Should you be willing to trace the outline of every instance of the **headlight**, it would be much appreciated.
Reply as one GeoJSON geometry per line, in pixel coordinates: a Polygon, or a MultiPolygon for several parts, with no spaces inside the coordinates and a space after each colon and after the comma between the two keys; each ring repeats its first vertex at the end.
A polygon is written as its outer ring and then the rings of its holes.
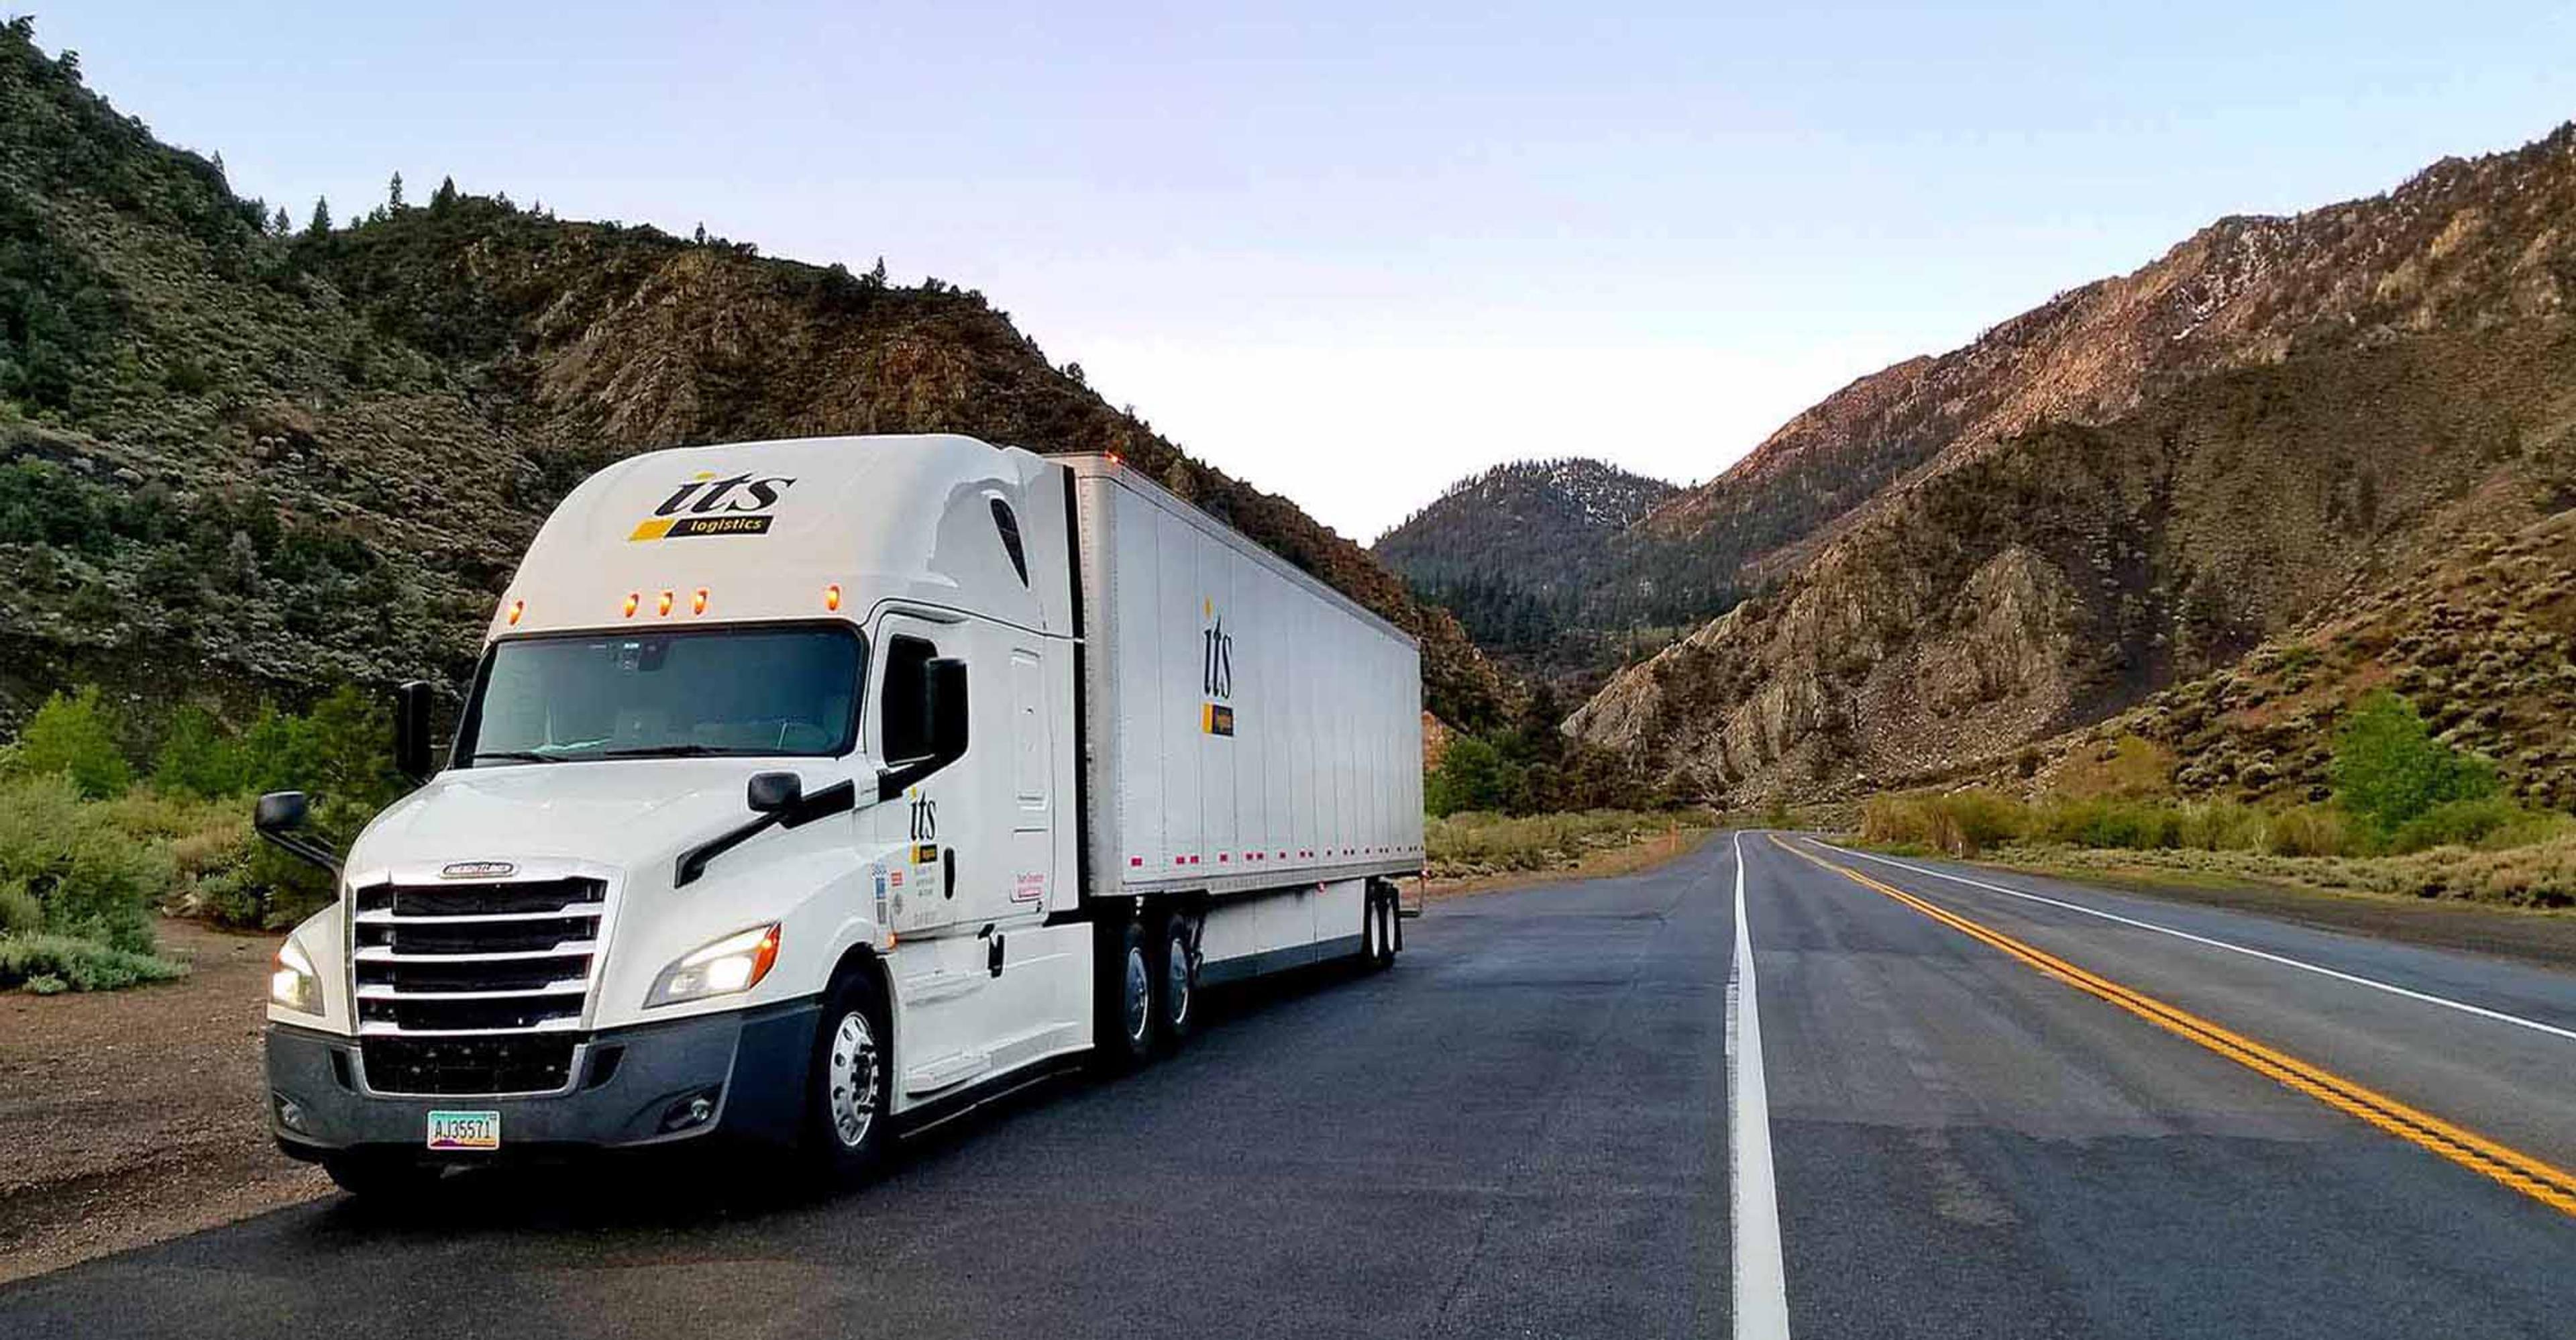
{"type": "Polygon", "coordinates": [[[654,983],[645,1003],[647,1008],[746,991],[763,979],[776,960],[780,927],[775,923],[739,932],[694,951],[665,968],[654,983]]]}
{"type": "Polygon", "coordinates": [[[309,958],[293,941],[289,939],[276,952],[271,980],[271,1001],[280,1006],[303,1013],[318,1015],[322,1013],[320,979],[309,958]]]}

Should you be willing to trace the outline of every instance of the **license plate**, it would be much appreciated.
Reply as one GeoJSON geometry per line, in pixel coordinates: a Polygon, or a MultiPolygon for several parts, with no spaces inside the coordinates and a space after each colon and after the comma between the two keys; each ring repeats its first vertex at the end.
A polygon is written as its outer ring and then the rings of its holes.
{"type": "Polygon", "coordinates": [[[427,1148],[434,1150],[497,1150],[500,1145],[500,1113],[496,1111],[448,1111],[432,1110],[427,1115],[427,1148]]]}

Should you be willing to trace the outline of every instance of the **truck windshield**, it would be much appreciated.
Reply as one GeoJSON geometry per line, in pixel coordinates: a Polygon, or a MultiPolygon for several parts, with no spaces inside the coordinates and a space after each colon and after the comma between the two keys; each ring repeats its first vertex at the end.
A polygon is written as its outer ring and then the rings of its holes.
{"type": "Polygon", "coordinates": [[[463,766],[648,757],[719,755],[836,755],[853,745],[864,648],[856,632],[845,628],[738,628],[627,635],[584,634],[527,638],[495,644],[466,711],[458,761],[463,766]]]}

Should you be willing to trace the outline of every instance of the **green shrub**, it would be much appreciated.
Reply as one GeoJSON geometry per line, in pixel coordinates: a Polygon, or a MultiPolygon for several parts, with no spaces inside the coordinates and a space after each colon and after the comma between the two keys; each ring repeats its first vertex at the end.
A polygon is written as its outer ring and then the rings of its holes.
{"type": "Polygon", "coordinates": [[[2014,799],[1990,791],[1972,790],[1940,795],[1879,795],[1864,803],[1861,831],[1862,840],[1878,844],[1935,850],[1962,857],[1975,857],[1988,847],[2017,840],[2025,834],[2029,820],[2028,808],[2014,799]]]}
{"type": "Polygon", "coordinates": [[[166,844],[137,838],[115,826],[112,807],[81,802],[79,790],[67,776],[56,774],[0,782],[0,884],[20,889],[39,903],[44,931],[95,940],[119,950],[148,954],[153,945],[152,907],[172,885],[174,871],[166,844]]]}
{"type": "Polygon", "coordinates": [[[2428,726],[2408,701],[2383,689],[2364,698],[2336,730],[2329,774],[2337,804],[2384,838],[2435,807],[2453,801],[2481,800],[2498,790],[2493,764],[2464,755],[2432,738],[2428,726]]]}
{"type": "Polygon", "coordinates": [[[29,720],[17,744],[15,767],[19,772],[32,775],[67,774],[83,796],[94,798],[121,795],[131,784],[133,771],[118,746],[111,711],[101,701],[97,687],[89,686],[68,697],[60,691],[52,693],[29,720]]]}
{"type": "Polygon", "coordinates": [[[2215,801],[2182,805],[2177,816],[2177,846],[2206,851],[2250,851],[2260,849],[2263,842],[2266,816],[2263,811],[2253,806],[2231,801],[2215,801]]]}
{"type": "Polygon", "coordinates": [[[222,734],[213,716],[201,708],[187,705],[174,714],[155,761],[152,777],[155,787],[166,792],[211,798],[236,796],[248,790],[249,762],[241,743],[222,734]]]}
{"type": "Polygon", "coordinates": [[[2266,822],[2262,845],[2263,851],[2282,856],[2341,856],[2353,853],[2360,845],[2343,813],[2337,809],[2309,804],[2273,814],[2266,822]]]}
{"type": "Polygon", "coordinates": [[[43,906],[22,882],[11,881],[0,885],[0,935],[25,935],[40,932],[43,922],[43,906]]]}
{"type": "Polygon", "coordinates": [[[2054,842],[2094,848],[2161,849],[2180,846],[2183,826],[2181,811],[2173,806],[2132,800],[2056,798],[2038,808],[2032,826],[2032,834],[2054,842]]]}
{"type": "Polygon", "coordinates": [[[2397,828],[2388,843],[2391,850],[2401,854],[2419,852],[2442,846],[2521,846],[2550,835],[2562,817],[2536,813],[2500,796],[2448,801],[2434,806],[2397,828]]]}
{"type": "Polygon", "coordinates": [[[98,991],[169,980],[185,975],[185,967],[146,953],[111,947],[83,938],[52,934],[0,936],[0,988],[21,987],[38,995],[53,994],[63,990],[98,991]]]}
{"type": "Polygon", "coordinates": [[[1498,747],[1477,736],[1460,733],[1451,739],[1438,764],[1425,778],[1425,809],[1432,816],[1441,817],[1465,811],[1501,811],[1518,807],[1521,780],[1516,767],[1503,757],[1498,747]]]}

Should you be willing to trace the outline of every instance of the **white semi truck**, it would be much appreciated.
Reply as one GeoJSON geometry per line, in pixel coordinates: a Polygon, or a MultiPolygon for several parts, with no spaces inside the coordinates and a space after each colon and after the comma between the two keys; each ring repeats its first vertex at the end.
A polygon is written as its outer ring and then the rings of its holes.
{"type": "Polygon", "coordinates": [[[813,438],[661,451],[622,460],[579,485],[545,522],[500,602],[442,768],[430,758],[427,685],[405,685],[396,711],[399,762],[424,784],[372,821],[342,857],[301,834],[302,794],[262,797],[261,834],[338,872],[338,899],[295,930],[277,954],[265,1042],[271,1113],[279,1145],[358,1192],[410,1188],[448,1166],[524,1154],[739,1138],[798,1149],[840,1175],[866,1170],[898,1129],[974,1103],[1075,1055],[1133,1066],[1188,1035],[1199,986],[1344,955],[1387,964],[1401,945],[1394,879],[1422,868],[1418,648],[1393,626],[1106,455],[1044,457],[953,435],[813,438]]]}

